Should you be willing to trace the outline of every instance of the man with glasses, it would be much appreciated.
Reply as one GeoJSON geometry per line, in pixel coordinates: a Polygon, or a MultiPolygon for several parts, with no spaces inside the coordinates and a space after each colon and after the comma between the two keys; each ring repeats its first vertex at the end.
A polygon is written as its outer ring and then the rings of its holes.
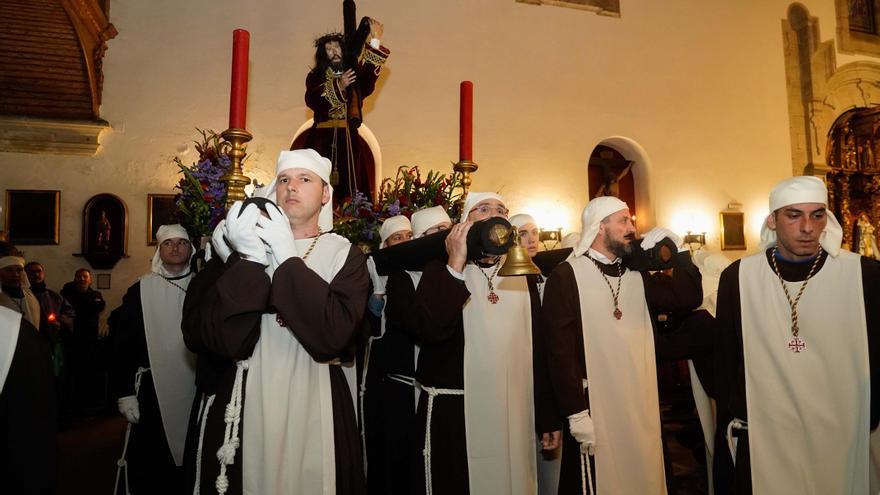
{"type": "Polygon", "coordinates": [[[536,491],[530,295],[523,277],[504,278],[497,275],[505,257],[487,257],[468,262],[467,233],[475,222],[493,217],[507,218],[508,210],[498,194],[472,192],[466,197],[463,222],[453,226],[445,242],[448,255],[448,263],[436,261],[426,265],[416,289],[408,292],[396,277],[389,280],[387,314],[389,325],[408,332],[420,346],[415,382],[421,391],[417,416],[415,466],[416,478],[412,493],[455,494],[532,493],[536,491]]]}

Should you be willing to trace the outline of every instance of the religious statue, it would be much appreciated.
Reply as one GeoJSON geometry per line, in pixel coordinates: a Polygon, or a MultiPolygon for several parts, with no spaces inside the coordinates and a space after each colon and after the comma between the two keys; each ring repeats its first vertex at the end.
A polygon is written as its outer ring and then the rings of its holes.
{"type": "Polygon", "coordinates": [[[858,157],[854,133],[851,127],[847,124],[844,129],[844,151],[843,168],[849,170],[854,170],[858,169],[858,157]]]}
{"type": "Polygon", "coordinates": [[[362,162],[357,130],[363,119],[362,112],[363,100],[372,94],[382,66],[391,52],[379,42],[383,32],[383,24],[366,16],[354,30],[355,8],[353,0],[346,0],[343,5],[345,33],[328,33],[315,40],[315,65],[306,77],[305,103],[314,113],[314,121],[303,147],[316,149],[321,155],[330,159],[333,165],[331,183],[334,187],[334,199],[339,205],[345,198],[354,197],[357,190],[372,198],[375,170],[362,162]]]}
{"type": "Polygon", "coordinates": [[[875,230],[865,212],[861,212],[858,217],[855,226],[853,246],[857,248],[858,253],[863,256],[876,259],[880,259],[880,250],[878,250],[875,234],[875,230]]]}
{"type": "Polygon", "coordinates": [[[96,246],[98,250],[108,251],[110,247],[111,225],[107,217],[105,210],[100,210],[100,218],[98,222],[97,231],[96,246]]]}
{"type": "Polygon", "coordinates": [[[619,197],[619,181],[623,179],[630,170],[632,168],[633,162],[630,161],[622,171],[617,175],[610,166],[603,167],[603,183],[598,190],[595,197],[604,196],[610,196],[619,197]]]}

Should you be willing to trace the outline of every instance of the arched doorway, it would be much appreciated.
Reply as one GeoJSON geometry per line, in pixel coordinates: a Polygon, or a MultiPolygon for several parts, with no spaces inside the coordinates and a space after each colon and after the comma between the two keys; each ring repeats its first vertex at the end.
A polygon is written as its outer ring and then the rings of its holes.
{"type": "Polygon", "coordinates": [[[645,150],[635,141],[625,136],[613,136],[604,139],[591,151],[588,167],[588,195],[591,200],[600,192],[604,195],[608,188],[607,182],[617,181],[616,187],[619,197],[628,204],[636,219],[637,227],[640,231],[654,225],[654,212],[650,207],[650,175],[652,163],[645,150]]]}
{"type": "MultiPolygon", "coordinates": [[[[826,149],[826,162],[829,168],[826,178],[829,190],[829,202],[831,209],[844,228],[844,247],[865,254],[866,241],[868,236],[873,238],[872,244],[876,246],[876,236],[873,231],[880,221],[880,108],[855,108],[844,113],[837,118],[829,131],[826,149]]],[[[880,255],[874,251],[875,258],[880,255]]]]}

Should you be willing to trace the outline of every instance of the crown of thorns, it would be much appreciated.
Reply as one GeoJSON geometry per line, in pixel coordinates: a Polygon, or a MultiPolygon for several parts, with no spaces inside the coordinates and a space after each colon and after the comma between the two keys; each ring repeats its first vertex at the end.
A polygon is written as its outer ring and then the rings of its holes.
{"type": "Polygon", "coordinates": [[[323,47],[327,43],[333,41],[339,41],[341,44],[344,38],[342,34],[338,32],[331,32],[321,36],[314,41],[315,48],[323,47]]]}

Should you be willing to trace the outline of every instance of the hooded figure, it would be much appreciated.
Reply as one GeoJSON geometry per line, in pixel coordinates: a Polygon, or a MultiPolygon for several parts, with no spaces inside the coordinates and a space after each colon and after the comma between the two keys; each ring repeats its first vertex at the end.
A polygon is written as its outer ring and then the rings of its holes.
{"type": "Polygon", "coordinates": [[[717,297],[717,318],[720,334],[717,347],[717,430],[714,456],[716,493],[771,493],[780,495],[810,493],[876,493],[880,486],[870,454],[874,449],[871,433],[880,420],[877,338],[880,327],[880,263],[841,249],[842,228],[827,207],[827,189],[822,179],[799,175],[782,181],[770,192],[769,213],[761,230],[762,252],[735,261],[721,273],[717,297]]]}
{"type": "Polygon", "coordinates": [[[328,183],[332,164],[313,150],[281,151],[276,168],[276,177],[266,190],[271,201],[262,212],[256,204],[235,203],[213,237],[214,249],[227,263],[215,263],[206,277],[197,279],[201,293],[187,300],[183,329],[188,345],[199,352],[199,358],[220,362],[211,395],[207,391],[194,426],[198,428],[194,479],[201,490],[216,489],[218,493],[289,493],[360,494],[364,488],[355,403],[354,339],[366,306],[369,283],[363,252],[332,231],[332,189],[328,183]]]}
{"type": "Polygon", "coordinates": [[[22,257],[14,255],[0,257],[0,306],[4,306],[19,313],[33,326],[39,330],[40,324],[40,303],[31,291],[29,282],[24,272],[25,261],[22,257]]]}
{"type": "MultiPolygon", "coordinates": [[[[554,269],[546,285],[542,308],[547,362],[560,417],[564,418],[562,461],[559,493],[582,493],[582,480],[592,485],[597,494],[631,493],[661,495],[668,492],[661,435],[652,312],[691,311],[702,302],[700,276],[687,250],[681,248],[672,261],[673,276],[628,270],[621,260],[634,249],[635,231],[627,204],[614,197],[598,197],[589,202],[582,214],[582,234],[569,259],[554,269]]],[[[649,249],[667,237],[678,247],[682,240],[670,230],[658,227],[648,232],[642,240],[643,249],[649,249]]]]}
{"type": "Polygon", "coordinates": [[[188,421],[195,393],[195,356],[186,348],[181,333],[182,307],[192,276],[190,265],[193,249],[187,233],[181,225],[162,225],[157,232],[157,248],[151,263],[151,272],[143,276],[127,290],[115,319],[112,373],[119,411],[130,423],[130,434],[122,457],[127,460],[129,482],[132,493],[154,493],[165,490],[178,490],[182,488],[184,446],[188,421]]]}

